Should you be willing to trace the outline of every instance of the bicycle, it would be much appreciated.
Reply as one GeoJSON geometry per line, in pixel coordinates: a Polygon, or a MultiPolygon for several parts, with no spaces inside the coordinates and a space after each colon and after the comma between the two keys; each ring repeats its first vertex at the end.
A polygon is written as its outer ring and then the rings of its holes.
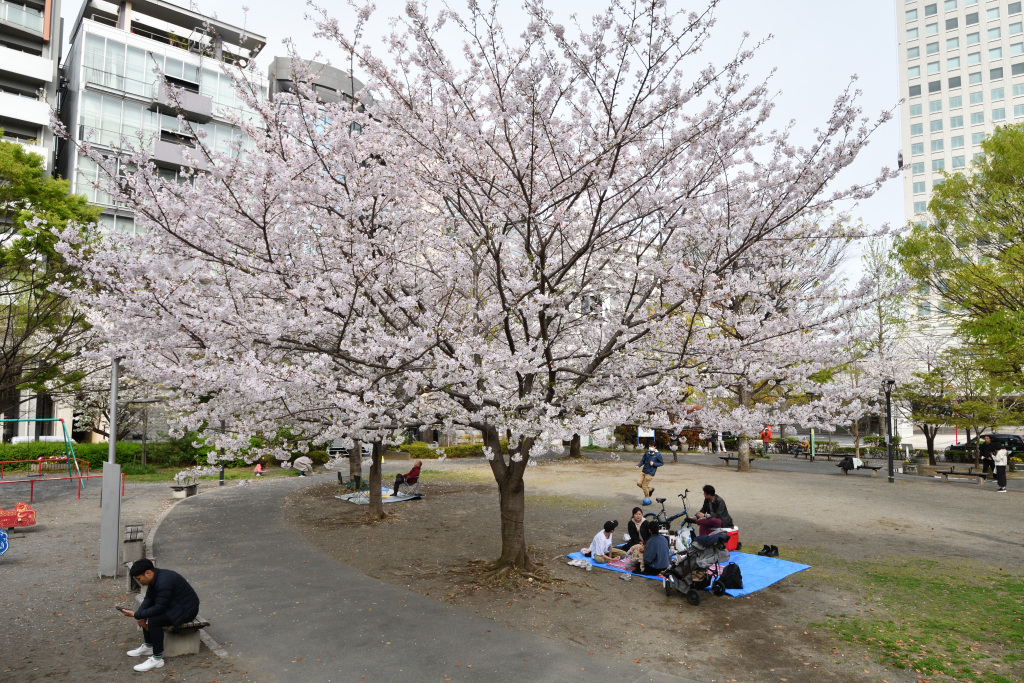
{"type": "Polygon", "coordinates": [[[672,522],[680,517],[684,518],[684,522],[681,526],[688,526],[693,534],[693,526],[689,519],[687,500],[688,489],[684,489],[684,493],[677,495],[682,499],[683,507],[683,511],[677,515],[668,516],[665,506],[666,498],[656,498],[655,501],[661,504],[661,511],[657,513],[646,513],[644,516],[648,522],[655,522],[664,529],[669,530],[672,522]]]}

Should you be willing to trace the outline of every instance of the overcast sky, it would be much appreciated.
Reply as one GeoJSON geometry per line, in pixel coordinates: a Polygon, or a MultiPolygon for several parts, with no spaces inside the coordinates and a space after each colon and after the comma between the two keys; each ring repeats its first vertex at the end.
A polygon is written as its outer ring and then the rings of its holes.
{"type": "MultiPolygon", "coordinates": [[[[772,37],[754,61],[751,71],[756,76],[764,76],[773,68],[778,69],[771,82],[776,95],[778,126],[791,118],[797,121],[798,142],[810,141],[811,130],[825,120],[835,99],[853,75],[860,76],[856,86],[863,91],[861,106],[873,119],[880,111],[895,109],[899,99],[897,68],[895,0],[860,0],[856,3],[831,0],[724,0],[717,11],[718,23],[714,31],[714,48],[706,58],[724,60],[734,53],[745,31],[751,34],[750,40],[772,37]]],[[[303,0],[191,0],[172,0],[267,37],[267,44],[258,62],[265,68],[271,56],[286,53],[281,41],[292,37],[305,58],[319,50],[339,67],[346,63],[340,51],[327,43],[310,39],[311,24],[304,19],[307,9],[303,0]]],[[[881,130],[845,177],[847,183],[871,179],[883,165],[894,166],[900,146],[898,122],[895,118],[881,130]]],[[[903,224],[902,183],[892,180],[879,194],[857,207],[856,212],[868,225],[903,224]]],[[[551,0],[550,5],[561,19],[574,12],[584,17],[606,4],[600,0],[551,0]]],[[[406,0],[376,0],[377,18],[365,40],[371,43],[386,27],[385,17],[400,14],[406,0]]],[[[504,24],[518,33],[524,17],[520,0],[502,0],[499,9],[504,24]]],[[[63,14],[72,22],[79,6],[75,0],[65,0],[63,14]]],[[[336,7],[339,20],[348,17],[346,3],[321,0],[322,4],[336,7]]],[[[704,4],[698,0],[669,0],[671,6],[699,8],[704,4]]],[[[463,10],[466,0],[448,0],[452,7],[463,10]]],[[[429,0],[430,6],[440,6],[436,0],[429,0]]]]}

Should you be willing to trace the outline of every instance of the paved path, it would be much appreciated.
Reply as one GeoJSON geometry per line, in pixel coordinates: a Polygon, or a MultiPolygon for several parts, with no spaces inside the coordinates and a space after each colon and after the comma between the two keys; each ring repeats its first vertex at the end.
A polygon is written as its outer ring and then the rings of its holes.
{"type": "Polygon", "coordinates": [[[581,680],[622,682],[686,683],[685,679],[651,671],[601,655],[588,655],[585,649],[506,627],[501,623],[370,578],[334,560],[291,531],[282,519],[282,499],[297,487],[328,480],[322,476],[261,482],[258,486],[224,488],[184,500],[169,513],[157,531],[153,552],[159,565],[179,570],[196,586],[202,600],[202,616],[213,623],[207,632],[225,647],[240,669],[260,683],[300,681],[387,681],[506,681],[527,682],[581,680]]]}

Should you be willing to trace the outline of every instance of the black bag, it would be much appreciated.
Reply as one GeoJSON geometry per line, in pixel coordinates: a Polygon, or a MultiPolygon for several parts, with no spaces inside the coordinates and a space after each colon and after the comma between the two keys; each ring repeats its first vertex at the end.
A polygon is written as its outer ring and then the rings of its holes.
{"type": "Polygon", "coordinates": [[[742,578],[740,568],[736,564],[731,562],[724,569],[719,580],[725,589],[743,589],[742,578]]]}

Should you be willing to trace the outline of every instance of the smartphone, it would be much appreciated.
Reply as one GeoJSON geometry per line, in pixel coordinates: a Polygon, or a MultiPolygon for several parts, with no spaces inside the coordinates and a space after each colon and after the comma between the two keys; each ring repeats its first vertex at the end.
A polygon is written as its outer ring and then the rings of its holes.
{"type": "Polygon", "coordinates": [[[121,610],[125,610],[129,609],[127,607],[119,606],[115,606],[114,609],[120,613],[123,611],[121,610]]]}

